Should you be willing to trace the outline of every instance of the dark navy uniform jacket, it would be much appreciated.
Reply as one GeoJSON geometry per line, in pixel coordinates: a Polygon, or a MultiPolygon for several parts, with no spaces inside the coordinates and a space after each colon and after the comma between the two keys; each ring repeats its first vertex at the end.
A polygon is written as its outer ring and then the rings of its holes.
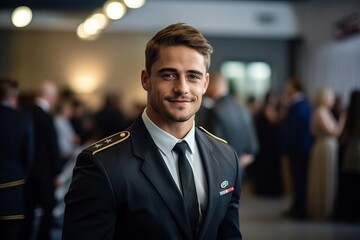
{"type": "MultiPolygon", "coordinates": [[[[90,146],[78,156],[70,189],[65,198],[66,205],[62,239],[110,239],[192,239],[181,194],[140,116],[128,130],[104,139],[90,146]]],[[[238,158],[233,148],[221,141],[196,128],[195,137],[199,148],[207,180],[208,190],[208,202],[202,225],[199,230],[197,239],[209,240],[214,239],[241,239],[239,227],[239,200],[241,187],[240,182],[238,158]]]]}
{"type": "Polygon", "coordinates": [[[0,221],[24,219],[24,197],[23,188],[27,172],[33,160],[33,129],[30,115],[26,113],[0,104],[0,188],[0,221]]]}

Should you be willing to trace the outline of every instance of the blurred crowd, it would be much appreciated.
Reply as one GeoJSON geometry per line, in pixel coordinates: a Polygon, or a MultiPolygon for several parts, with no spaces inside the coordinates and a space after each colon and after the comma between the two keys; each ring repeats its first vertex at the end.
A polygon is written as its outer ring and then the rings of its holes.
{"type": "MultiPolygon", "coordinates": [[[[51,239],[51,229],[55,226],[61,224],[56,220],[63,215],[64,207],[63,199],[71,181],[73,169],[77,156],[84,147],[100,139],[121,131],[130,126],[132,119],[123,112],[120,97],[115,94],[110,94],[105,97],[103,107],[95,112],[90,111],[86,103],[78,99],[69,91],[61,91],[53,81],[44,81],[34,94],[25,94],[21,92],[17,81],[9,77],[1,77],[0,82],[0,111],[1,133],[0,138],[2,154],[0,158],[0,232],[4,239],[32,239],[33,235],[40,239],[51,239]]],[[[142,110],[137,106],[138,111],[142,110]]]]}
{"type": "Polygon", "coordinates": [[[300,79],[295,77],[288,79],[280,91],[269,91],[263,98],[256,96],[249,96],[246,101],[241,101],[236,95],[231,93],[228,82],[220,72],[212,72],[210,76],[210,83],[203,100],[203,105],[197,115],[197,124],[203,126],[217,136],[224,139],[235,148],[239,156],[239,162],[243,169],[243,178],[252,193],[260,197],[271,198],[279,198],[289,194],[292,198],[291,206],[282,216],[300,220],[315,220],[360,221],[359,193],[354,189],[360,182],[360,104],[360,89],[354,89],[351,93],[346,107],[341,98],[332,88],[322,87],[316,90],[313,96],[308,96],[300,79]]]}
{"type": "MultiPolygon", "coordinates": [[[[360,181],[360,89],[353,90],[345,107],[340,96],[336,96],[335,91],[327,87],[319,89],[314,96],[308,97],[299,79],[293,78],[287,81],[282,91],[269,91],[263,99],[251,95],[246,102],[241,102],[229,89],[225,77],[218,72],[212,72],[210,76],[210,85],[204,97],[202,106],[196,117],[196,124],[228,142],[237,152],[243,171],[243,180],[251,185],[252,192],[260,197],[277,198],[290,193],[293,201],[291,206],[284,216],[296,219],[360,221],[360,194],[356,189],[360,181]]],[[[27,95],[21,92],[17,81],[8,77],[1,77],[0,82],[0,147],[1,151],[0,160],[0,231],[4,239],[29,239],[36,234],[39,239],[50,239],[50,229],[60,223],[55,220],[63,215],[64,208],[63,199],[69,186],[76,157],[84,147],[98,140],[128,128],[137,115],[131,116],[123,112],[121,95],[109,94],[105,97],[103,106],[96,112],[90,111],[86,103],[68,91],[61,91],[54,82],[44,81],[35,94],[27,95]]],[[[145,106],[136,106],[136,112],[140,113],[145,106]]]]}
{"type": "Polygon", "coordinates": [[[269,92],[260,104],[258,100],[250,98],[247,105],[249,110],[253,115],[253,119],[259,142],[259,150],[253,163],[248,169],[250,182],[252,183],[254,193],[263,197],[280,197],[290,192],[292,199],[292,204],[284,216],[299,220],[334,221],[347,221],[356,222],[360,220],[359,194],[355,189],[360,182],[360,113],[360,89],[354,89],[349,95],[348,103],[345,107],[340,96],[336,94],[335,90],[325,86],[316,90],[313,96],[307,96],[300,80],[292,77],[286,83],[282,92],[269,92]]]}

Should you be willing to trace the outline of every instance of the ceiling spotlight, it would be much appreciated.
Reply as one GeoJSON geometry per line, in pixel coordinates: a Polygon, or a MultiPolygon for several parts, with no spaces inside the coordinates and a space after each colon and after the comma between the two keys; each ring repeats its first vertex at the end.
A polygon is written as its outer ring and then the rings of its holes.
{"type": "Polygon", "coordinates": [[[96,13],[95,13],[90,17],[94,22],[94,23],[98,29],[104,29],[107,25],[109,21],[109,20],[105,14],[98,12],[96,13]]]}
{"type": "Polygon", "coordinates": [[[125,15],[126,11],[126,6],[122,3],[118,1],[109,1],[105,3],[104,7],[104,11],[109,18],[113,20],[117,20],[121,18],[125,15]]]}
{"type": "Polygon", "coordinates": [[[19,6],[21,7],[17,7],[12,13],[12,15],[11,17],[13,25],[17,27],[24,27],[28,25],[31,22],[32,18],[32,12],[30,8],[26,6],[19,6]]]}
{"type": "Polygon", "coordinates": [[[138,8],[142,7],[145,3],[145,0],[124,0],[124,2],[127,7],[135,9],[138,8]]]}
{"type": "Polygon", "coordinates": [[[80,39],[87,40],[94,40],[98,38],[98,35],[95,33],[89,33],[87,29],[85,27],[84,23],[82,23],[78,26],[77,30],[77,34],[80,39]]]}
{"type": "Polygon", "coordinates": [[[84,29],[87,34],[92,35],[96,34],[98,33],[100,29],[98,27],[96,20],[91,18],[88,18],[84,23],[84,29]]]}

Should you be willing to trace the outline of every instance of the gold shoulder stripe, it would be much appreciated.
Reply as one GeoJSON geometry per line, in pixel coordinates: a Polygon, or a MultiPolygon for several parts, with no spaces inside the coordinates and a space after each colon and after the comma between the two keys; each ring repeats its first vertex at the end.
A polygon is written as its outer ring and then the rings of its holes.
{"type": "Polygon", "coordinates": [[[125,140],[130,137],[130,132],[126,131],[122,131],[122,132],[117,133],[94,143],[86,148],[89,151],[94,155],[99,152],[104,150],[121,142],[125,140]]]}
{"type": "Polygon", "coordinates": [[[216,139],[226,144],[227,144],[227,141],[211,133],[203,127],[202,126],[198,126],[198,128],[207,134],[216,139]]]}
{"type": "Polygon", "coordinates": [[[18,180],[9,182],[3,183],[0,184],[0,189],[4,188],[15,187],[13,186],[23,185],[25,183],[25,179],[22,179],[18,180]]]}
{"type": "Polygon", "coordinates": [[[22,214],[17,214],[19,215],[12,215],[4,216],[0,216],[0,220],[18,220],[23,219],[26,217],[22,214]]]}

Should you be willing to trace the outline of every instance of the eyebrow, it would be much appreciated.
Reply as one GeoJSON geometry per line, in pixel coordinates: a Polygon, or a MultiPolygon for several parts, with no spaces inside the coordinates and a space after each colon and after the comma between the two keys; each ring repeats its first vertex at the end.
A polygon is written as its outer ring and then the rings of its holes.
{"type": "MultiPolygon", "coordinates": [[[[163,69],[159,69],[157,72],[157,73],[168,72],[178,72],[178,70],[174,68],[161,68],[163,69]]],[[[192,70],[188,70],[187,73],[191,73],[196,74],[203,76],[205,74],[201,72],[202,71],[192,70]]]]}

